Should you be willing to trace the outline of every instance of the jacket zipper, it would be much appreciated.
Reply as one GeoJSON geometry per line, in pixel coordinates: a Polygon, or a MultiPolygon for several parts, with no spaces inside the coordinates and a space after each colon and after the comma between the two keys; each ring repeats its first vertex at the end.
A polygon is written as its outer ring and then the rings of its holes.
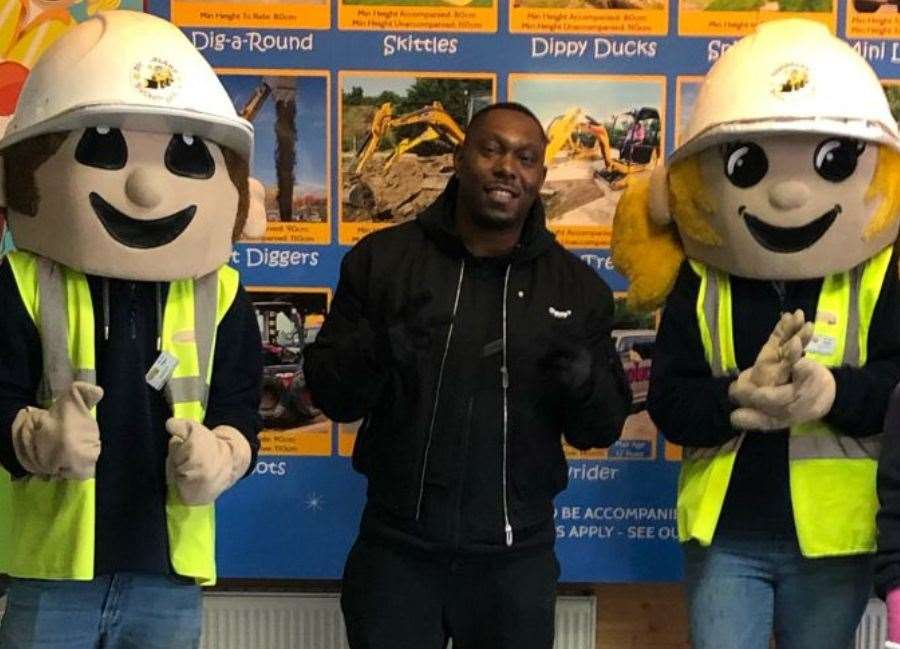
{"type": "Polygon", "coordinates": [[[508,264],[505,272],[502,305],[502,354],[501,377],[503,393],[503,442],[502,473],[503,505],[505,538],[507,547],[511,546],[513,542],[513,530],[509,519],[508,496],[508,399],[509,375],[507,361],[507,304],[511,264],[508,264]]]}
{"type": "Polygon", "coordinates": [[[452,336],[455,319],[457,313],[465,270],[465,259],[461,260],[455,297],[449,326],[439,370],[438,377],[433,404],[433,408],[421,470],[419,490],[416,507],[415,521],[418,521],[420,517],[425,478],[436,419],[443,376],[452,336]]]}
{"type": "Polygon", "coordinates": [[[777,295],[779,300],[780,309],[782,312],[785,310],[786,296],[786,288],[784,282],[776,280],[772,280],[771,284],[777,295]]]}

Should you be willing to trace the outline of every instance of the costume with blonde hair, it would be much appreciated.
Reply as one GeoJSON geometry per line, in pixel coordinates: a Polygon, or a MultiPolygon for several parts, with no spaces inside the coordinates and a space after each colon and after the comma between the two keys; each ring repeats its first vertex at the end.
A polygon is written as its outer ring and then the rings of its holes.
{"type": "Polygon", "coordinates": [[[705,78],[681,144],[651,176],[632,180],[620,201],[614,222],[613,255],[616,267],[630,279],[629,304],[642,310],[664,306],[654,352],[647,410],[668,440],[685,447],[678,492],[678,529],[684,549],[693,649],[767,649],[773,631],[779,649],[846,649],[868,599],[875,541],[876,477],[879,439],[890,395],[900,376],[900,290],[895,246],[900,220],[900,137],[876,75],[859,55],[821,26],[803,19],[767,22],[727,51],[705,78]]]}

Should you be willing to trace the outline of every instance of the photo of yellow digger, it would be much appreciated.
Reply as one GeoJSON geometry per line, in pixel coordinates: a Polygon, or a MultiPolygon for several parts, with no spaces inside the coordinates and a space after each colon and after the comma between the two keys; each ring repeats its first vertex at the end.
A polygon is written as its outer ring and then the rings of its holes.
{"type": "Polygon", "coordinates": [[[411,77],[344,74],[342,78],[341,129],[341,221],[345,223],[397,223],[412,217],[435,199],[453,173],[452,151],[465,139],[465,128],[473,113],[493,100],[492,78],[423,76],[411,77]]]}
{"type": "Polygon", "coordinates": [[[390,129],[412,124],[425,124],[426,128],[413,138],[405,138],[395,145],[393,151],[384,162],[384,170],[389,169],[399,156],[422,143],[443,138],[454,148],[464,140],[464,131],[437,100],[425,107],[399,115],[394,115],[394,106],[390,103],[382,104],[373,117],[369,136],[364,142],[358,153],[354,172],[359,175],[378,147],[386,132],[390,129]]]}
{"type": "Polygon", "coordinates": [[[545,156],[545,163],[549,168],[560,158],[575,158],[601,160],[604,166],[594,172],[597,176],[609,182],[612,189],[623,189],[630,175],[653,168],[659,159],[661,150],[659,113],[655,108],[645,107],[616,114],[605,124],[588,114],[581,107],[573,107],[564,114],[553,119],[547,127],[548,143],[545,156]]]}

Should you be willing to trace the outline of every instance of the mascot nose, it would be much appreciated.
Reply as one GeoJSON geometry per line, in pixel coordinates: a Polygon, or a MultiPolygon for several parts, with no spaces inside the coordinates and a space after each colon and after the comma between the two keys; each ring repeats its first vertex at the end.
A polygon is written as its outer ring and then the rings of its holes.
{"type": "Polygon", "coordinates": [[[144,167],[138,167],[131,172],[126,182],[125,189],[126,194],[129,200],[140,207],[147,208],[152,208],[157,206],[162,200],[162,189],[160,185],[158,176],[148,169],[144,167]]]}
{"type": "Polygon", "coordinates": [[[769,191],[769,201],[772,206],[781,210],[788,210],[802,207],[809,199],[810,195],[810,191],[806,184],[798,181],[790,180],[775,184],[769,191]]]}

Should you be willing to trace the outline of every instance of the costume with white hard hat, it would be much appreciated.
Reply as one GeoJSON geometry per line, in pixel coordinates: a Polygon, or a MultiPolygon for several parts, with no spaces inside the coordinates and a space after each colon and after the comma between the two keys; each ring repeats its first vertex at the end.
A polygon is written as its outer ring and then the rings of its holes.
{"type": "Polygon", "coordinates": [[[891,392],[900,376],[900,291],[894,247],[900,225],[900,136],[881,85],[873,70],[855,50],[816,22],[793,19],[766,22],[727,50],[705,76],[680,144],[662,167],[627,188],[617,207],[612,244],[615,266],[630,279],[629,302],[642,309],[666,303],[655,348],[648,412],[669,440],[686,447],[678,493],[678,535],[685,544],[694,646],[743,648],[733,626],[761,625],[767,638],[771,619],[782,619],[794,605],[810,610],[827,600],[834,613],[826,620],[791,620],[792,636],[778,636],[779,647],[808,646],[847,647],[867,600],[869,571],[875,547],[876,472],[879,438],[891,392]],[[793,576],[804,596],[791,604],[773,594],[794,588],[784,575],[817,573],[816,585],[793,576]],[[723,596],[735,579],[742,579],[759,597],[723,596]]]}
{"type": "MultiPolygon", "coordinates": [[[[1,520],[9,535],[0,552],[0,571],[12,575],[11,599],[31,580],[63,580],[71,585],[44,595],[36,609],[10,607],[0,627],[0,646],[44,647],[58,630],[57,614],[111,599],[105,588],[124,588],[115,618],[130,619],[129,602],[144,601],[162,588],[156,624],[148,617],[121,631],[139,646],[193,646],[199,639],[200,585],[216,581],[214,500],[247,473],[257,448],[261,346],[256,318],[236,272],[228,266],[233,240],[245,230],[251,201],[249,166],[253,145],[253,127],[239,116],[212,68],[176,26],[140,12],[114,11],[96,14],[61,37],[34,66],[0,145],[8,219],[17,248],[0,267],[0,329],[7,348],[0,356],[0,458],[1,520]],[[110,584],[108,577],[134,573],[142,576],[110,584]]],[[[115,648],[115,631],[88,628],[115,648]]],[[[101,640],[89,635],[82,646],[93,646],[101,640]]]]}

